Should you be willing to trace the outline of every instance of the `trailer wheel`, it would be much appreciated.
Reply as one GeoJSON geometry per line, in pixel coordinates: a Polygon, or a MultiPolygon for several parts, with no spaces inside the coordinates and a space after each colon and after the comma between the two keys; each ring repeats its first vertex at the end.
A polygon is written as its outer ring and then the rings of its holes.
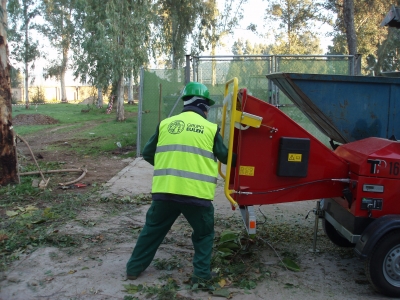
{"type": "Polygon", "coordinates": [[[390,297],[400,297],[400,229],[389,233],[378,241],[368,257],[365,266],[366,275],[373,287],[379,292],[390,297]]]}
{"type": "Polygon", "coordinates": [[[339,232],[334,228],[332,224],[331,224],[325,219],[322,220],[323,228],[325,233],[332,242],[338,246],[343,247],[353,247],[356,245],[349,241],[339,232]]]}

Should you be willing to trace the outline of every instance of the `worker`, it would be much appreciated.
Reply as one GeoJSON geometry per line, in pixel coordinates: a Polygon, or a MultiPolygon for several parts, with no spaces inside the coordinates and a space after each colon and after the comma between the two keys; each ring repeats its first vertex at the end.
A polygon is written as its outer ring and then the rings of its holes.
{"type": "MultiPolygon", "coordinates": [[[[217,159],[222,163],[227,164],[228,150],[224,144],[217,125],[207,120],[208,112],[215,101],[210,98],[209,91],[205,85],[197,82],[189,82],[185,87],[181,96],[184,106],[183,111],[179,114],[163,120],[157,127],[155,134],[150,138],[143,150],[143,158],[154,167],[152,186],[152,203],[147,212],[145,224],[138,238],[136,245],[126,266],[127,279],[134,280],[149,266],[154,257],[159,246],[177,218],[182,213],[192,228],[192,241],[194,248],[192,283],[207,282],[212,278],[210,267],[214,234],[214,209],[212,203],[215,193],[218,171],[217,159]]],[[[234,154],[232,161],[237,160],[234,154]]]]}

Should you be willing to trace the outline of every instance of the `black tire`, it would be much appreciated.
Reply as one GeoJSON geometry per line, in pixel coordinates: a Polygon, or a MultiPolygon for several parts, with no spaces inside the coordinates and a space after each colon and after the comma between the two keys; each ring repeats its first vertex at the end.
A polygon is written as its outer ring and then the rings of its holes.
{"type": "Polygon", "coordinates": [[[400,297],[400,229],[387,234],[378,241],[366,260],[365,266],[365,270],[367,277],[374,289],[380,293],[390,297],[400,297]]]}
{"type": "Polygon", "coordinates": [[[351,247],[355,247],[355,244],[354,244],[349,241],[333,227],[334,226],[325,219],[322,220],[323,228],[325,233],[332,242],[337,245],[337,246],[350,248],[351,247]]]}

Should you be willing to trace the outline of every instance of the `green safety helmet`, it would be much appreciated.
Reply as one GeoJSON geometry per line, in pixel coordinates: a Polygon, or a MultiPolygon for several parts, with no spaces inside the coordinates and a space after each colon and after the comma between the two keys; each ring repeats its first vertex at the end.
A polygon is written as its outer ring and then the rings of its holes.
{"type": "Polygon", "coordinates": [[[210,99],[209,95],[209,91],[207,87],[203,84],[198,82],[189,82],[185,87],[183,91],[181,99],[185,100],[190,96],[195,96],[202,97],[208,100],[209,100],[209,105],[211,106],[215,104],[215,100],[210,99]]]}

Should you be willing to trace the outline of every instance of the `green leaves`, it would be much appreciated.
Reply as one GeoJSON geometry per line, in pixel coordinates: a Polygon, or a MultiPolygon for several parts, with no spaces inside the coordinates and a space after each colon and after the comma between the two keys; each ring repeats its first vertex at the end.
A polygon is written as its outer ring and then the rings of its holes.
{"type": "Polygon", "coordinates": [[[182,267],[182,265],[180,259],[176,256],[175,255],[168,259],[162,259],[158,258],[154,259],[153,265],[154,265],[156,269],[161,270],[168,270],[168,271],[176,269],[182,267]]]}
{"type": "Polygon", "coordinates": [[[239,237],[238,233],[231,231],[225,231],[221,233],[221,235],[219,241],[216,246],[218,253],[218,255],[222,258],[226,258],[231,256],[241,249],[241,246],[239,237]]]}
{"type": "Polygon", "coordinates": [[[228,299],[231,298],[231,292],[227,289],[217,289],[219,290],[211,291],[212,295],[219,297],[223,297],[228,299]]]}
{"type": "Polygon", "coordinates": [[[157,299],[176,299],[176,293],[179,287],[177,283],[173,278],[169,278],[165,284],[161,285],[146,286],[141,284],[137,285],[131,284],[125,284],[122,286],[126,289],[123,291],[129,294],[134,294],[139,293],[143,294],[148,298],[155,295],[157,296],[157,299]]]}
{"type": "Polygon", "coordinates": [[[283,265],[288,269],[292,271],[298,272],[299,270],[300,272],[300,268],[292,259],[288,258],[283,258],[282,261],[283,265]]]}
{"type": "Polygon", "coordinates": [[[131,284],[123,284],[123,287],[126,289],[123,291],[129,294],[134,294],[143,290],[143,285],[141,284],[137,285],[131,284]]]}
{"type": "Polygon", "coordinates": [[[75,75],[80,75],[84,80],[92,82],[97,86],[104,87],[116,82],[123,76],[128,76],[132,70],[136,71],[143,65],[147,63],[148,57],[148,52],[150,48],[147,38],[150,34],[152,18],[153,18],[151,2],[147,0],[143,1],[121,1],[117,0],[107,1],[88,0],[85,8],[85,12],[80,21],[82,25],[82,32],[87,34],[80,35],[80,40],[75,40],[75,47],[81,47],[81,52],[76,51],[74,57],[76,61],[75,75]]]}
{"type": "Polygon", "coordinates": [[[234,232],[230,231],[225,231],[221,233],[221,235],[219,243],[224,243],[226,242],[238,240],[238,234],[234,232]]]}

